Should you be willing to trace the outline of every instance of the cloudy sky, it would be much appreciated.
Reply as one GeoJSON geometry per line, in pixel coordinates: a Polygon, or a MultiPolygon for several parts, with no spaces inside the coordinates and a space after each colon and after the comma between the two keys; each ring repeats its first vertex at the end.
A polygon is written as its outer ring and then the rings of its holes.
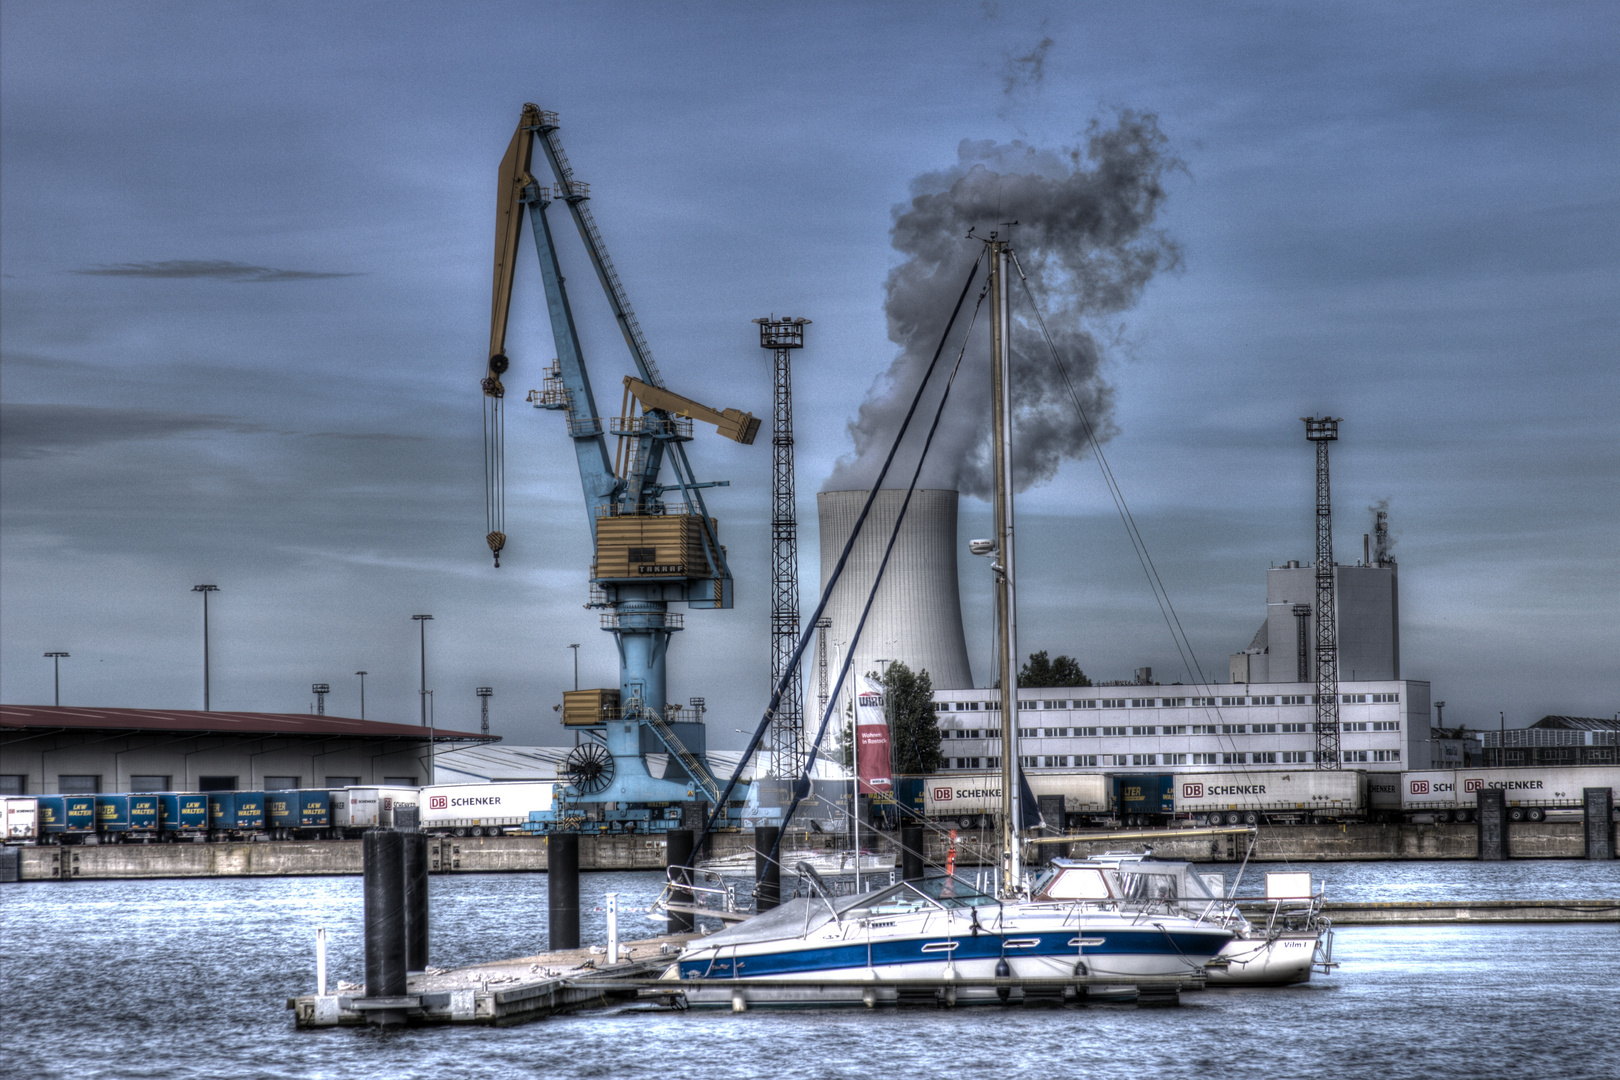
{"type": "MultiPolygon", "coordinates": [[[[415,718],[418,613],[431,612],[428,676],[440,724],[476,727],[475,685],[494,685],[493,730],[517,743],[559,741],[552,707],[571,680],[569,643],[579,642],[582,685],[612,684],[614,650],[584,602],[587,541],[577,477],[558,418],[520,405],[553,352],[527,239],[513,314],[507,558],[494,571],[483,546],[480,412],[497,165],[525,100],[562,114],[562,137],[670,386],[701,400],[769,416],[768,367],[749,320],[772,312],[814,319],[796,370],[804,580],[815,587],[814,493],[852,449],[850,422],[900,352],[884,313],[897,213],[988,144],[1060,156],[1127,112],[1156,116],[1168,164],[1153,226],[1172,252],[1133,304],[1091,324],[1117,430],[1107,452],[1206,671],[1221,672],[1263,619],[1265,567],[1312,554],[1312,460],[1298,417],[1325,410],[1346,418],[1333,456],[1339,559],[1357,559],[1370,503],[1388,498],[1402,573],[1403,667],[1471,726],[1620,711],[1620,451],[1616,451],[1620,8],[1607,4],[115,4],[9,3],[0,8],[0,328],[3,416],[0,699],[49,702],[51,650],[63,650],[64,704],[201,707],[200,582],[215,583],[213,701],[221,709],[305,711],[312,681],[332,683],[331,711],[356,715],[363,668],[369,719],[415,718]]],[[[1091,459],[1068,460],[1022,499],[1023,646],[1075,654],[1093,678],[1186,677],[1091,459]]],[[[756,721],[767,691],[769,448],[700,437],[690,450],[700,475],[733,482],[711,498],[738,578],[736,610],[692,613],[672,655],[671,697],[707,696],[715,744],[756,721]]],[[[563,253],[588,359],[606,398],[629,362],[576,245],[563,253]]],[[[984,583],[972,574],[963,592],[975,666],[987,668],[984,583]]],[[[985,530],[984,504],[964,501],[964,534],[985,530]]]]}

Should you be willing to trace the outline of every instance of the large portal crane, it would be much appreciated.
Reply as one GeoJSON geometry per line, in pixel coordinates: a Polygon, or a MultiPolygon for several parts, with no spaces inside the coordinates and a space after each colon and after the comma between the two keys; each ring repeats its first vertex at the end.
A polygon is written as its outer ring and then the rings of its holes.
{"type": "Polygon", "coordinates": [[[659,825],[626,803],[665,803],[718,798],[719,788],[707,763],[701,714],[668,702],[664,664],[671,635],[684,628],[682,615],[668,611],[672,602],[695,608],[732,608],[732,575],[700,491],[728,481],[698,482],[685,453],[694,417],[714,424],[722,435],[744,444],[752,444],[760,422],[747,412],[712,409],[666,389],[588,207],[589,187],[575,178],[558,139],[558,115],[528,103],[500,167],[489,358],[485,379],[488,543],[497,560],[505,545],[502,440],[503,377],[510,369],[505,340],[524,209],[528,210],[557,356],[527,400],[537,408],[562,411],[574,447],[594,549],[588,607],[602,608],[601,629],[614,635],[620,661],[619,687],[564,693],[563,722],[590,737],[571,753],[564,770],[570,781],[552,827],[578,828],[588,818],[597,829],[659,825]],[[546,211],[557,200],[567,205],[640,376],[627,378],[621,415],[604,418],[597,409],[546,211]],[[530,169],[538,142],[556,180],[555,188],[537,182],[530,169]],[[644,755],[651,752],[671,755],[663,779],[651,776],[644,755]],[[569,809],[578,803],[616,805],[612,811],[569,809]],[[618,439],[615,453],[609,453],[609,435],[618,439]],[[673,481],[661,479],[667,461],[673,481]]]}

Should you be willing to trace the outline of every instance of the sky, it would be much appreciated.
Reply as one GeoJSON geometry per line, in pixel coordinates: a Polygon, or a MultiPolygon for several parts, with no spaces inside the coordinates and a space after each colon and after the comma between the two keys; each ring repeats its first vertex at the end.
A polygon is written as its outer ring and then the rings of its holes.
{"type": "MultiPolygon", "coordinates": [[[[305,712],[312,682],[331,683],[328,711],[357,716],[362,669],[369,720],[417,718],[421,612],[436,723],[475,730],[478,686],[492,686],[491,730],[517,744],[563,742],[555,711],[578,649],[581,686],[614,684],[617,658],[586,601],[587,532],[577,475],[557,416],[521,405],[554,353],[531,245],[519,261],[509,344],[507,550],[497,571],[484,548],[480,424],[497,167],[525,101],[561,114],[561,137],[669,386],[702,402],[770,417],[770,368],[751,319],[771,314],[812,318],[794,373],[804,606],[819,583],[813,495],[853,453],[861,403],[893,393],[889,371],[906,349],[885,308],[903,215],[945,177],[1016,145],[1055,161],[1130,116],[1151,116],[1163,138],[1162,194],[1149,224],[1167,257],[1123,306],[1070,313],[1097,348],[1094,388],[1112,405],[1107,455],[1207,676],[1219,678],[1264,618],[1264,569],[1313,555],[1314,463],[1299,417],[1326,412],[1345,418],[1332,457],[1338,560],[1356,561],[1372,504],[1387,498],[1401,577],[1403,675],[1431,682],[1448,724],[1522,725],[1545,715],[1620,713],[1620,457],[1616,437],[1620,304],[1620,9],[1605,3],[588,4],[11,4],[0,12],[0,701],[48,704],[59,649],[63,705],[201,708],[201,582],[220,586],[210,603],[214,708],[305,712]]],[[[1066,457],[1020,497],[1021,645],[1076,656],[1092,678],[1188,679],[1091,456],[1066,457]]],[[[670,697],[707,697],[711,745],[739,746],[768,698],[770,448],[700,435],[688,450],[700,478],[731,481],[709,495],[737,581],[735,610],[690,612],[670,656],[670,697]]],[[[631,364],[571,229],[557,217],[564,269],[599,398],[631,364]]],[[[978,680],[988,673],[988,582],[963,557],[963,610],[978,680]]],[[[989,531],[986,504],[964,497],[962,539],[989,531]]]]}

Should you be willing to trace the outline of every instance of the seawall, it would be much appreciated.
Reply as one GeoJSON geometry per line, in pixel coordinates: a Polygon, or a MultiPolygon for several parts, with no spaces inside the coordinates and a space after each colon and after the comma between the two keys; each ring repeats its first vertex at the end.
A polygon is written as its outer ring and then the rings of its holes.
{"type": "MultiPolygon", "coordinates": [[[[21,880],[116,879],[339,875],[361,873],[360,841],[330,841],[26,846],[18,848],[21,880]]],[[[1259,862],[1361,861],[1476,858],[1478,827],[1470,822],[1426,825],[1327,825],[1261,829],[1253,860],[1259,862]]],[[[548,867],[545,837],[522,837],[436,838],[430,847],[431,869],[436,872],[535,872],[548,867]]],[[[665,863],[664,841],[656,836],[583,836],[580,846],[581,871],[661,870],[665,863]]],[[[1582,858],[1584,853],[1580,822],[1511,823],[1508,847],[1512,858],[1582,858]]],[[[1176,836],[1172,831],[1151,844],[1156,856],[1197,861],[1235,861],[1243,855],[1242,837],[1176,836]]],[[[959,867],[994,864],[994,834],[958,833],[956,848],[959,867]]],[[[1104,838],[1051,846],[1052,853],[1078,857],[1113,850],[1143,850],[1141,842],[1124,843],[1104,838]]],[[[710,838],[710,857],[742,856],[753,851],[751,833],[720,833],[710,838]]],[[[843,837],[793,834],[787,844],[790,850],[838,848],[843,837]]],[[[943,834],[928,834],[928,858],[942,864],[949,842],[943,834]]],[[[893,834],[863,835],[865,847],[892,850],[893,834]]]]}

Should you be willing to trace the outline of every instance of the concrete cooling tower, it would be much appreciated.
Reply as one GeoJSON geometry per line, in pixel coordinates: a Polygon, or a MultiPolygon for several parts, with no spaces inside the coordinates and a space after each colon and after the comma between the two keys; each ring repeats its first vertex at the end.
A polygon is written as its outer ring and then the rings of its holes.
{"type": "MultiPolygon", "coordinates": [[[[915,490],[857,650],[851,677],[879,669],[876,658],[898,659],[914,670],[927,669],[935,689],[964,689],[973,685],[962,623],[957,576],[957,490],[915,490]]],[[[904,490],[881,490],[829,603],[827,614],[832,620],[829,642],[848,642],[855,630],[905,494],[904,490]]],[[[820,538],[821,580],[824,589],[868,494],[865,490],[820,492],[817,496],[820,538]]],[[[829,680],[837,679],[829,643],[829,680]]]]}

